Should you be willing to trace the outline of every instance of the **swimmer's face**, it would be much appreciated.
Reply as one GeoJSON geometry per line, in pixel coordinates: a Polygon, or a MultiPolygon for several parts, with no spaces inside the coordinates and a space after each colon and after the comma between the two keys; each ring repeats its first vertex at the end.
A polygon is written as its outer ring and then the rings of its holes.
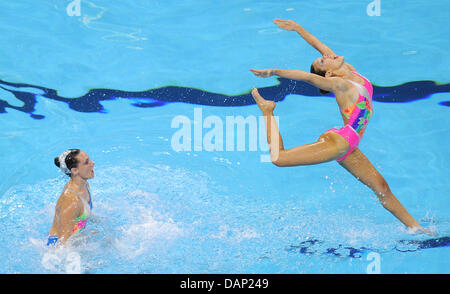
{"type": "Polygon", "coordinates": [[[81,151],[80,152],[76,157],[78,164],[79,165],[75,168],[71,169],[73,177],[74,176],[78,176],[77,175],[86,180],[94,178],[94,166],[95,162],[93,162],[85,152],[81,151]]]}
{"type": "Polygon", "coordinates": [[[323,56],[315,60],[313,63],[314,68],[319,71],[325,72],[329,71],[332,72],[337,69],[341,68],[344,63],[344,58],[345,57],[341,56],[323,55],[323,56]]]}

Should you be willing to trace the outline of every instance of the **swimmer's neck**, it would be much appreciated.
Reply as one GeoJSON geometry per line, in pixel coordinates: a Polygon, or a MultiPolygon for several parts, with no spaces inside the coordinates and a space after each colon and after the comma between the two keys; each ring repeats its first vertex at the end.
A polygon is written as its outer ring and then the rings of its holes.
{"type": "Polygon", "coordinates": [[[341,78],[350,80],[359,81],[358,77],[353,74],[353,70],[348,66],[346,65],[332,72],[331,76],[329,77],[339,77],[341,78]]]}
{"type": "Polygon", "coordinates": [[[88,185],[87,179],[85,179],[77,175],[71,178],[68,184],[73,184],[78,187],[84,187],[88,185]]]}

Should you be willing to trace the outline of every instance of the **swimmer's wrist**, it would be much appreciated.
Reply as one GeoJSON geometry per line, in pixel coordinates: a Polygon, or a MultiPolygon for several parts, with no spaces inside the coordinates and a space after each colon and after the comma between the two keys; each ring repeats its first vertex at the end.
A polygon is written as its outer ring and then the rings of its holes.
{"type": "Polygon", "coordinates": [[[300,25],[299,24],[295,24],[294,28],[294,32],[295,30],[298,34],[302,35],[308,32],[300,25]]]}
{"type": "Polygon", "coordinates": [[[294,29],[295,31],[299,32],[300,30],[304,30],[304,28],[300,25],[296,23],[295,22],[294,29]]]}

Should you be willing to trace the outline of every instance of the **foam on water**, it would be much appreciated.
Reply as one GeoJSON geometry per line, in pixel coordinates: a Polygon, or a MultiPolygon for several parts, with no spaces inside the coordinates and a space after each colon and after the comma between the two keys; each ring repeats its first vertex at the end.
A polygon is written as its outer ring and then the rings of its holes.
{"type": "Polygon", "coordinates": [[[248,197],[217,185],[207,174],[166,165],[124,161],[117,164],[96,169],[96,178],[90,181],[94,208],[86,229],[82,234],[73,237],[66,249],[50,249],[45,246],[45,239],[53,218],[55,202],[68,177],[62,176],[30,185],[22,184],[10,188],[1,200],[0,219],[9,224],[2,227],[2,234],[10,237],[11,242],[2,244],[1,252],[7,252],[2,258],[2,272],[49,273],[79,272],[84,273],[200,273],[241,272],[245,273],[268,272],[292,273],[306,271],[329,272],[317,266],[318,261],[348,264],[349,258],[363,261],[362,255],[369,251],[382,253],[394,250],[397,245],[405,252],[418,250],[415,244],[397,244],[397,240],[408,237],[406,230],[397,221],[377,222],[370,213],[355,215],[352,209],[336,208],[333,198],[336,193],[328,189],[329,204],[313,202],[305,195],[297,195],[305,200],[281,198],[279,203],[260,198],[248,197]],[[27,254],[16,255],[13,249],[18,247],[27,254]]]}

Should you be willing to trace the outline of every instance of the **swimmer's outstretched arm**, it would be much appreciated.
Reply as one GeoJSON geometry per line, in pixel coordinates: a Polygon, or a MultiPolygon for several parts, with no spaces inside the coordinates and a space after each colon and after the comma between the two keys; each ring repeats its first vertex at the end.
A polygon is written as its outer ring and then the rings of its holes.
{"type": "Polygon", "coordinates": [[[313,85],[321,89],[335,93],[338,91],[346,91],[348,88],[347,84],[340,78],[334,77],[323,77],[316,74],[307,73],[307,72],[299,70],[270,69],[257,70],[255,69],[250,69],[256,76],[261,77],[268,77],[276,75],[285,78],[296,80],[304,81],[313,85]]]}
{"type": "Polygon", "coordinates": [[[273,22],[281,28],[290,31],[295,31],[307,42],[314,48],[319,51],[322,55],[330,55],[334,56],[336,55],[333,51],[320,41],[314,36],[308,32],[301,26],[295,22],[291,20],[285,20],[277,19],[273,22]]]}

